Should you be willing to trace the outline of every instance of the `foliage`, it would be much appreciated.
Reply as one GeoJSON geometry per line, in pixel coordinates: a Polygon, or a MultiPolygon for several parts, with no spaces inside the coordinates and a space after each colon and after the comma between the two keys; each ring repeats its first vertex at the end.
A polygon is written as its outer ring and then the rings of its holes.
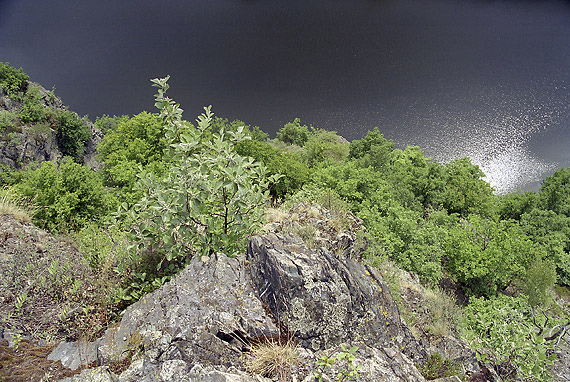
{"type": "Polygon", "coordinates": [[[358,216],[363,219],[369,233],[383,254],[391,258],[403,269],[416,273],[424,282],[437,283],[444,272],[441,265],[449,224],[453,224],[455,217],[450,217],[443,211],[432,211],[425,220],[418,212],[403,207],[395,203],[387,207],[385,211],[380,210],[377,205],[366,203],[364,208],[359,212],[358,216]]]}
{"type": "Polygon", "coordinates": [[[20,112],[20,121],[23,123],[34,123],[41,122],[46,115],[46,109],[38,89],[34,87],[29,89],[28,89],[23,100],[22,108],[20,112]]]}
{"type": "Polygon", "coordinates": [[[448,238],[445,244],[446,266],[456,280],[461,282],[468,287],[470,292],[475,294],[491,296],[504,289],[514,281],[524,275],[526,268],[536,255],[537,251],[530,240],[524,233],[516,221],[509,220],[497,221],[481,218],[472,214],[468,219],[462,220],[461,225],[453,228],[449,231],[448,238]]]}
{"type": "Polygon", "coordinates": [[[57,134],[59,146],[61,151],[64,156],[69,156],[78,162],[83,152],[85,143],[91,138],[91,132],[89,127],[81,120],[77,114],[69,111],[61,112],[57,115],[57,134]]]}
{"type": "Polygon", "coordinates": [[[549,210],[533,209],[531,212],[523,214],[521,218],[521,226],[524,231],[543,252],[546,253],[545,259],[551,260],[555,264],[558,276],[558,281],[563,284],[570,285],[570,217],[549,210]]]}
{"type": "Polygon", "coordinates": [[[82,165],[74,163],[70,158],[64,158],[58,169],[54,162],[43,162],[39,168],[25,172],[23,181],[14,187],[19,194],[32,200],[38,207],[34,215],[35,224],[55,232],[63,232],[80,229],[90,220],[98,220],[104,215],[108,209],[113,207],[113,202],[107,195],[99,175],[82,165]]]}
{"type": "Polygon", "coordinates": [[[364,139],[352,141],[349,148],[349,158],[359,159],[359,162],[362,167],[367,167],[371,166],[377,170],[384,170],[390,165],[393,151],[395,145],[393,141],[385,139],[376,126],[372,131],[369,131],[364,139]]]}
{"type": "Polygon", "coordinates": [[[472,348],[480,360],[489,360],[496,365],[511,363],[516,366],[519,374],[524,380],[535,381],[546,381],[551,377],[548,368],[556,357],[553,353],[553,343],[541,336],[535,324],[544,325],[545,317],[538,317],[531,314],[523,298],[498,295],[497,297],[489,300],[482,298],[472,298],[466,309],[465,320],[465,334],[472,348]]]}
{"type": "Polygon", "coordinates": [[[521,284],[521,290],[528,298],[528,303],[533,309],[541,306],[546,306],[552,290],[556,281],[556,268],[553,262],[538,257],[528,268],[521,284]]]}
{"type": "Polygon", "coordinates": [[[544,180],[539,191],[539,204],[542,209],[554,211],[555,213],[570,217],[570,168],[564,168],[557,171],[551,176],[544,180]]]}
{"type": "Polygon", "coordinates": [[[307,141],[308,141],[310,133],[309,128],[305,125],[301,125],[300,118],[295,118],[293,122],[290,122],[284,125],[277,133],[277,139],[288,144],[294,144],[300,146],[304,146],[307,141]]]}
{"type": "Polygon", "coordinates": [[[14,113],[2,110],[1,112],[0,110],[0,132],[4,131],[8,131],[9,132],[16,127],[17,119],[17,115],[14,113]]]}
{"type": "Polygon", "coordinates": [[[165,121],[167,148],[166,156],[170,162],[170,169],[161,179],[152,173],[143,171],[136,186],[145,191],[145,196],[129,211],[141,222],[134,227],[134,234],[138,241],[138,250],[150,249],[163,255],[167,262],[176,259],[182,262],[197,253],[209,255],[215,252],[222,252],[232,256],[243,250],[248,236],[258,227],[263,215],[263,208],[267,200],[267,183],[264,179],[264,167],[250,158],[242,157],[235,152],[233,144],[246,137],[241,128],[234,132],[229,132],[229,139],[224,132],[211,134],[212,139],[207,139],[212,116],[210,108],[205,108],[205,113],[198,118],[196,129],[181,119],[182,109],[164,94],[168,88],[167,78],[153,80],[154,86],[159,88],[155,104],[161,111],[161,116],[165,121]]]}
{"type": "Polygon", "coordinates": [[[214,117],[211,123],[210,128],[212,133],[219,133],[223,131],[227,133],[231,131],[236,132],[240,127],[250,136],[251,140],[256,141],[265,142],[269,135],[262,131],[259,126],[254,126],[252,127],[239,120],[235,120],[230,122],[227,119],[219,117],[214,117]]]}
{"type": "Polygon", "coordinates": [[[30,223],[34,212],[34,207],[29,201],[16,194],[11,187],[5,187],[0,190],[0,215],[10,215],[22,223],[30,223]]]}
{"type": "Polygon", "coordinates": [[[341,142],[341,138],[335,132],[322,129],[314,129],[304,144],[304,148],[306,149],[306,160],[309,166],[313,167],[326,160],[339,161],[347,157],[349,152],[349,144],[341,142]]]}
{"type": "Polygon", "coordinates": [[[532,191],[522,193],[514,192],[502,195],[496,196],[496,207],[498,216],[500,220],[506,220],[511,219],[520,221],[522,216],[527,213],[529,213],[537,206],[538,196],[536,192],[532,191]]]}
{"type": "Polygon", "coordinates": [[[93,124],[95,128],[99,130],[104,134],[106,134],[117,129],[119,123],[129,119],[128,115],[115,116],[111,117],[105,114],[100,117],[96,117],[95,121],[93,124]]]}
{"type": "Polygon", "coordinates": [[[338,382],[356,380],[358,380],[361,367],[354,365],[355,358],[354,354],[358,351],[358,347],[354,346],[349,349],[345,344],[341,344],[342,351],[329,358],[325,353],[317,362],[318,368],[315,374],[315,378],[320,382],[322,382],[326,374],[325,372],[327,368],[335,367],[340,368],[334,380],[338,382]],[[339,363],[343,363],[344,365],[340,367],[339,363]]]}
{"type": "Polygon", "coordinates": [[[275,199],[282,199],[300,189],[310,178],[310,170],[306,164],[302,162],[297,155],[274,148],[271,144],[257,140],[242,140],[236,144],[235,148],[237,153],[243,156],[252,157],[257,161],[263,163],[267,168],[268,175],[280,175],[277,181],[270,185],[270,194],[275,199]]]}
{"type": "Polygon", "coordinates": [[[461,375],[461,365],[448,359],[443,356],[438,352],[437,352],[430,355],[425,362],[421,370],[421,374],[428,380],[433,380],[435,379],[461,375]]]}
{"type": "Polygon", "coordinates": [[[165,165],[163,161],[163,153],[166,148],[165,131],[164,123],[158,114],[143,112],[131,118],[122,117],[116,121],[116,128],[109,130],[97,147],[100,160],[104,163],[103,172],[106,186],[118,187],[122,200],[132,204],[142,197],[142,193],[134,190],[138,175],[142,169],[158,176],[164,172],[165,165]]]}
{"type": "Polygon", "coordinates": [[[468,158],[463,158],[449,163],[445,166],[446,180],[444,188],[437,201],[451,213],[458,213],[463,216],[471,214],[480,214],[484,216],[490,214],[493,198],[493,190],[489,184],[483,180],[484,174],[478,166],[472,164],[468,158]]]}
{"type": "Polygon", "coordinates": [[[363,201],[371,199],[376,193],[383,193],[389,200],[393,199],[390,195],[390,186],[386,180],[378,175],[372,168],[361,168],[356,161],[342,161],[319,167],[313,172],[312,181],[316,186],[322,189],[332,189],[353,206],[353,211],[358,211],[363,201]]]}
{"type": "Polygon", "coordinates": [[[20,92],[25,92],[29,76],[23,72],[22,68],[16,69],[10,66],[8,62],[0,62],[0,85],[5,91],[8,96],[12,97],[16,96],[20,92]]]}
{"type": "Polygon", "coordinates": [[[461,307],[456,304],[455,297],[447,292],[436,287],[433,289],[424,289],[425,305],[427,309],[427,321],[424,330],[433,339],[437,340],[452,333],[454,334],[458,332],[458,327],[460,323],[463,312],[461,307]]]}

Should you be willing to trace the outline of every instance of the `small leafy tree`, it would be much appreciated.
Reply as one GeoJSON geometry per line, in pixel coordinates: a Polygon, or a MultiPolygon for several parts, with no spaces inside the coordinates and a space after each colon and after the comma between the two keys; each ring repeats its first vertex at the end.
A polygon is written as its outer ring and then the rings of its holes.
{"type": "Polygon", "coordinates": [[[0,86],[5,90],[6,94],[12,98],[16,96],[20,92],[24,92],[26,88],[29,78],[29,76],[23,72],[22,68],[17,69],[10,66],[8,62],[0,62],[0,86]]]}
{"type": "Polygon", "coordinates": [[[146,194],[130,211],[140,220],[133,232],[138,240],[138,250],[149,249],[161,253],[166,260],[184,261],[196,253],[207,255],[217,252],[223,252],[231,256],[245,249],[246,239],[258,226],[262,219],[264,206],[268,197],[268,181],[264,178],[265,168],[251,158],[240,156],[235,152],[234,143],[247,138],[240,127],[226,137],[224,131],[212,134],[209,129],[213,114],[208,106],[198,120],[196,129],[182,119],[182,108],[164,94],[169,87],[167,78],[151,80],[158,89],[156,104],[165,123],[165,134],[167,145],[164,158],[169,162],[170,170],[161,178],[149,172],[141,172],[138,185],[146,194]]]}
{"type": "Polygon", "coordinates": [[[77,114],[69,111],[58,113],[57,120],[57,135],[60,148],[64,156],[69,156],[78,161],[83,153],[85,144],[91,137],[91,133],[89,127],[81,120],[77,114]]]}
{"type": "Polygon", "coordinates": [[[511,220],[495,221],[481,218],[475,215],[471,215],[458,226],[450,230],[444,248],[446,257],[445,266],[449,271],[454,279],[464,284],[474,294],[491,296],[504,289],[514,281],[519,279],[525,274],[525,270],[537,255],[537,250],[529,239],[524,233],[516,221],[511,220]]]}
{"type": "Polygon", "coordinates": [[[283,142],[290,144],[295,144],[299,146],[303,146],[308,140],[310,135],[309,128],[305,125],[301,125],[300,118],[295,118],[293,122],[290,122],[284,125],[277,133],[277,139],[283,142]]]}
{"type": "Polygon", "coordinates": [[[298,191],[302,186],[310,180],[310,170],[306,164],[301,160],[299,155],[274,148],[270,143],[253,139],[239,142],[236,146],[237,152],[241,155],[254,158],[255,160],[263,163],[267,168],[269,174],[281,175],[277,182],[270,185],[270,192],[272,197],[276,199],[283,198],[298,191]]]}

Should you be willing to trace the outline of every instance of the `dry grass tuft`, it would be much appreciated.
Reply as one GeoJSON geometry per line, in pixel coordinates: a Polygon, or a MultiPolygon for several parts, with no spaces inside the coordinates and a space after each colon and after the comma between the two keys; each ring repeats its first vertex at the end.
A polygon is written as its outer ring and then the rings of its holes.
{"type": "Polygon", "coordinates": [[[293,367],[297,364],[297,345],[290,339],[284,344],[278,341],[273,341],[269,340],[254,346],[248,359],[245,366],[248,372],[258,374],[268,378],[276,379],[280,381],[287,381],[292,372],[293,367]]]}
{"type": "Polygon", "coordinates": [[[22,223],[30,223],[34,212],[33,206],[23,198],[17,195],[9,188],[6,187],[0,190],[0,215],[10,215],[22,223]]]}
{"type": "Polygon", "coordinates": [[[457,327],[460,321],[462,314],[461,309],[456,303],[454,297],[444,291],[437,289],[433,290],[425,289],[424,294],[430,314],[430,322],[426,328],[426,332],[437,339],[445,336],[457,331],[457,327]]]}
{"type": "Polygon", "coordinates": [[[269,223],[276,222],[280,223],[285,221],[289,219],[289,214],[286,212],[280,209],[272,208],[266,208],[265,212],[266,216],[266,221],[269,223]]]}

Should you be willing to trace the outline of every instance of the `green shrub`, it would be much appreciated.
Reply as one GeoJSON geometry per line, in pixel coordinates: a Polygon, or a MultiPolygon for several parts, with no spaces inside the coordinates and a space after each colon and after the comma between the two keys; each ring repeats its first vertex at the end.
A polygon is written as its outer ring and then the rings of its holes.
{"type": "Polygon", "coordinates": [[[263,142],[268,138],[268,134],[262,131],[259,126],[254,126],[252,127],[239,120],[235,120],[230,122],[227,119],[218,117],[214,117],[211,123],[210,129],[212,133],[219,133],[223,131],[227,134],[229,131],[235,132],[238,128],[242,127],[244,132],[248,133],[252,141],[258,141],[263,142]]]}
{"type": "Polygon", "coordinates": [[[11,132],[16,126],[17,120],[17,116],[15,113],[6,111],[0,111],[0,132],[7,131],[7,132],[11,132]]]}
{"type": "Polygon", "coordinates": [[[528,268],[521,284],[521,290],[528,298],[528,302],[531,307],[534,308],[541,306],[546,306],[551,295],[551,292],[556,282],[557,277],[555,264],[551,261],[538,257],[528,268]]]}
{"type": "Polygon", "coordinates": [[[20,121],[23,123],[32,123],[41,122],[44,118],[46,114],[46,110],[38,90],[37,88],[30,88],[26,93],[23,102],[22,108],[20,114],[20,121]]]}
{"type": "Polygon", "coordinates": [[[57,115],[57,135],[60,149],[63,155],[72,157],[74,160],[79,161],[83,153],[85,144],[91,137],[91,133],[89,127],[81,120],[77,114],[69,111],[61,112],[57,115]]]}
{"type": "Polygon", "coordinates": [[[322,129],[314,129],[313,133],[312,133],[304,144],[306,150],[307,162],[311,168],[325,161],[325,160],[338,161],[345,159],[349,153],[349,143],[345,143],[341,142],[341,138],[333,131],[329,131],[322,129]]]}
{"type": "Polygon", "coordinates": [[[84,166],[73,162],[71,158],[65,157],[58,169],[54,162],[43,162],[40,168],[33,170],[29,170],[24,173],[24,179],[14,187],[18,193],[34,201],[38,208],[34,216],[37,225],[55,232],[64,232],[79,229],[92,220],[98,220],[105,215],[108,209],[113,207],[114,203],[108,195],[98,174],[84,166]]]}
{"type": "Polygon", "coordinates": [[[94,123],[94,127],[99,130],[104,134],[111,132],[117,129],[119,122],[127,120],[130,118],[126,115],[109,117],[108,115],[104,115],[100,117],[97,117],[94,123]]]}
{"type": "Polygon", "coordinates": [[[395,145],[393,141],[385,139],[376,126],[373,130],[368,132],[364,139],[352,141],[349,148],[349,157],[352,158],[358,159],[363,167],[371,166],[378,170],[386,169],[391,164],[391,158],[395,145]]]}
{"type": "Polygon", "coordinates": [[[24,92],[26,89],[27,83],[29,79],[29,76],[23,72],[22,68],[16,69],[10,66],[8,62],[0,62],[0,85],[10,97],[14,97],[20,92],[24,92]]]}
{"type": "Polygon", "coordinates": [[[542,184],[538,194],[539,198],[538,202],[540,207],[545,210],[551,210],[559,214],[570,217],[570,198],[568,198],[570,191],[570,168],[564,168],[557,171],[552,175],[545,179],[542,184]]]}
{"type": "Polygon", "coordinates": [[[265,165],[269,175],[282,175],[275,183],[270,185],[270,193],[274,199],[281,199],[296,192],[310,179],[310,170],[306,164],[301,161],[297,155],[276,149],[271,144],[257,140],[242,140],[236,144],[236,152],[241,155],[251,157],[265,165]]]}
{"type": "Polygon", "coordinates": [[[559,320],[543,315],[533,315],[523,297],[514,298],[503,295],[499,295],[494,299],[476,298],[471,298],[465,312],[464,333],[470,344],[480,360],[490,361],[496,365],[510,363],[516,366],[519,376],[526,381],[544,381],[549,380],[551,376],[548,369],[556,357],[553,353],[554,347],[554,341],[545,340],[546,330],[539,330],[548,323],[553,326],[557,324],[559,320]]]}
{"type": "Polygon", "coordinates": [[[135,191],[135,184],[141,168],[156,175],[163,174],[165,167],[163,160],[163,155],[166,145],[164,123],[158,114],[143,112],[130,118],[123,117],[118,120],[114,129],[109,130],[98,145],[99,160],[104,162],[103,173],[106,186],[117,187],[120,199],[132,205],[144,195],[139,191],[135,191]]]}
{"type": "Polygon", "coordinates": [[[52,130],[50,126],[48,124],[44,123],[39,123],[41,124],[35,124],[30,127],[29,131],[29,135],[37,141],[43,141],[47,139],[52,134],[52,130]]]}
{"type": "Polygon", "coordinates": [[[290,144],[294,144],[299,146],[303,146],[308,141],[310,133],[309,132],[309,128],[305,125],[301,125],[299,117],[292,122],[290,122],[284,125],[277,133],[277,140],[290,144]]]}
{"type": "Polygon", "coordinates": [[[439,353],[436,352],[430,355],[421,369],[422,375],[428,380],[432,380],[445,377],[458,376],[462,374],[461,369],[461,365],[448,359],[444,357],[439,353]]]}
{"type": "Polygon", "coordinates": [[[524,233],[516,221],[511,220],[495,221],[481,218],[477,216],[471,216],[467,219],[462,221],[460,225],[450,230],[444,247],[446,258],[445,266],[455,280],[464,284],[470,294],[491,296],[503,290],[513,282],[519,279],[525,274],[525,270],[537,255],[538,250],[524,233]]]}
{"type": "Polygon", "coordinates": [[[229,134],[229,139],[221,134],[212,134],[209,140],[209,129],[212,118],[211,108],[205,108],[205,113],[198,118],[196,128],[190,128],[181,117],[182,112],[174,102],[164,95],[168,87],[167,78],[152,80],[159,89],[155,102],[166,122],[167,149],[165,156],[171,168],[160,178],[149,172],[141,172],[138,186],[146,195],[130,211],[131,216],[140,222],[133,227],[133,233],[138,242],[138,250],[158,252],[166,261],[177,260],[182,262],[196,254],[207,255],[218,252],[232,256],[244,250],[248,236],[252,234],[262,220],[264,207],[267,202],[268,193],[264,167],[251,159],[240,156],[234,151],[234,143],[245,137],[241,128],[229,134]]]}

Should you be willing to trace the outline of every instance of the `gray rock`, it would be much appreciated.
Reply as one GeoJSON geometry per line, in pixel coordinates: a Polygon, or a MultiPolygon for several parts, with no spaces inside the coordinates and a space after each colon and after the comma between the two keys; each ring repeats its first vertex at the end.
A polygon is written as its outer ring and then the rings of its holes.
{"type": "Polygon", "coordinates": [[[118,377],[105,366],[91,369],[84,370],[78,375],[60,380],[62,382],[117,382],[119,381],[118,377]]]}
{"type": "MultiPolygon", "coordinates": [[[[354,368],[358,368],[358,381],[365,382],[385,381],[388,382],[422,382],[426,380],[417,369],[412,361],[404,354],[398,350],[393,348],[377,348],[371,347],[363,343],[354,343],[346,346],[349,348],[356,345],[358,349],[354,354],[355,358],[352,364],[354,368]]],[[[306,373],[307,376],[302,380],[305,382],[315,382],[313,377],[319,369],[322,373],[323,381],[336,381],[336,377],[339,372],[349,372],[353,370],[346,361],[337,359],[333,362],[331,366],[326,368],[318,366],[316,362],[326,354],[329,358],[343,351],[339,345],[338,347],[333,348],[307,355],[306,353],[302,356],[302,360],[306,365],[310,365],[310,372],[306,373]]]]}
{"type": "MultiPolygon", "coordinates": [[[[425,381],[414,365],[413,357],[420,358],[423,349],[418,349],[406,327],[401,322],[388,288],[375,270],[340,255],[334,255],[325,249],[311,252],[297,237],[269,234],[251,239],[247,257],[233,259],[220,254],[204,259],[194,258],[188,266],[168,283],[131,306],[125,311],[119,327],[108,330],[102,338],[90,344],[59,344],[50,357],[70,365],[84,365],[95,360],[101,364],[131,356],[131,365],[117,378],[121,382],[161,382],[165,381],[238,382],[270,381],[263,377],[245,372],[246,361],[251,357],[250,349],[253,344],[277,338],[286,333],[296,336],[298,360],[292,364],[289,377],[295,381],[313,381],[319,357],[324,354],[333,355],[340,350],[340,343],[353,343],[359,346],[354,365],[361,366],[359,381],[425,381]]],[[[330,372],[337,372],[344,366],[340,360],[330,372]]]]}
{"type": "Polygon", "coordinates": [[[379,348],[395,346],[415,361],[423,358],[423,354],[407,327],[401,322],[398,310],[387,286],[376,269],[362,264],[349,258],[334,254],[323,248],[314,251],[307,248],[299,238],[285,234],[268,234],[263,236],[252,237],[248,246],[247,257],[250,263],[250,272],[262,300],[285,327],[301,341],[301,346],[315,350],[321,350],[335,346],[347,340],[360,341],[379,348]]]}
{"type": "Polygon", "coordinates": [[[461,364],[465,372],[474,373],[480,370],[480,367],[475,354],[469,347],[466,342],[451,335],[447,335],[433,343],[430,349],[430,353],[440,353],[445,358],[449,359],[453,362],[461,364]]]}
{"type": "Polygon", "coordinates": [[[242,351],[247,347],[250,339],[260,337],[271,337],[279,334],[279,330],[267,315],[250,282],[242,259],[231,259],[219,253],[205,262],[196,257],[190,264],[171,281],[127,309],[118,328],[108,330],[103,338],[90,345],[89,349],[96,348],[95,352],[62,352],[57,349],[50,355],[55,360],[60,360],[69,364],[87,364],[94,359],[85,354],[98,355],[104,360],[121,359],[132,353],[143,352],[146,359],[145,367],[152,369],[154,364],[175,360],[182,360],[191,365],[197,362],[207,365],[242,365],[242,351]]]}

